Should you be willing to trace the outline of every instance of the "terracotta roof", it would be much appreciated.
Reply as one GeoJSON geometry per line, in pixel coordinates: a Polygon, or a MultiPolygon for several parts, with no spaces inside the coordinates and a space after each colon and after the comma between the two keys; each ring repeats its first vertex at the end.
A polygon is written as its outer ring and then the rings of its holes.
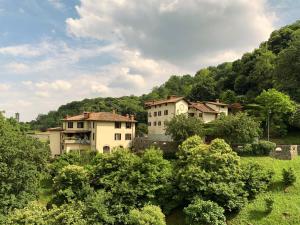
{"type": "Polygon", "coordinates": [[[212,113],[217,114],[219,113],[208,106],[204,104],[206,103],[192,103],[189,106],[190,108],[194,108],[202,112],[208,113],[212,113]]]}
{"type": "Polygon", "coordinates": [[[221,102],[211,102],[207,101],[209,102],[204,102],[207,103],[216,105],[225,106],[229,105],[221,102]]]}
{"type": "Polygon", "coordinates": [[[57,127],[53,128],[48,128],[47,131],[60,131],[64,130],[60,127],[57,127]]]}
{"type": "Polygon", "coordinates": [[[164,104],[169,103],[175,103],[185,98],[183,97],[174,96],[170,96],[166,99],[158,100],[154,100],[145,102],[145,105],[148,106],[152,106],[164,104]]]}
{"type": "Polygon", "coordinates": [[[123,116],[115,113],[107,112],[89,112],[70,117],[66,117],[66,118],[62,120],[67,121],[95,121],[120,122],[137,122],[133,117],[127,116],[123,116]]]}

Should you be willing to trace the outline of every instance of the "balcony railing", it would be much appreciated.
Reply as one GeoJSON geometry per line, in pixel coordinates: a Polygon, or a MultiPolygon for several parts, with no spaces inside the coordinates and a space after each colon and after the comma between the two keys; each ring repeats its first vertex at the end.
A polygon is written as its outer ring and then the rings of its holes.
{"type": "Polygon", "coordinates": [[[89,144],[91,143],[90,140],[84,139],[68,138],[65,138],[64,141],[65,144],[89,144]]]}

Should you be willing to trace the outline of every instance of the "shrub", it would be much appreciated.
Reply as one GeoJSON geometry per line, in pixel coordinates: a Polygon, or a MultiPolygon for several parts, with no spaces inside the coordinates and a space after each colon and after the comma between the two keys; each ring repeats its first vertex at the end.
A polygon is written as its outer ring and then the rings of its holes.
{"type": "Polygon", "coordinates": [[[157,206],[149,205],[145,205],[141,210],[135,209],[131,210],[128,217],[128,224],[131,225],[166,225],[165,219],[165,215],[162,213],[161,209],[157,206]]]}
{"type": "Polygon", "coordinates": [[[74,199],[79,200],[84,200],[85,197],[91,193],[91,189],[89,183],[89,175],[88,173],[83,167],[75,165],[69,165],[65,167],[60,171],[60,172],[54,179],[54,183],[53,187],[55,192],[55,195],[52,203],[60,205],[64,203],[67,203],[74,199]]]}
{"type": "Polygon", "coordinates": [[[260,141],[256,143],[248,144],[244,145],[244,147],[240,149],[237,149],[237,152],[241,155],[249,155],[264,156],[268,156],[272,150],[274,150],[276,146],[276,144],[272,142],[268,141],[260,140],[260,141]]]}
{"type": "Polygon", "coordinates": [[[240,144],[251,143],[261,135],[260,123],[253,118],[244,113],[238,113],[234,115],[222,116],[208,124],[209,128],[207,130],[208,134],[214,137],[221,138],[231,145],[240,144]]]}
{"type": "Polygon", "coordinates": [[[274,199],[270,196],[266,197],[265,199],[266,213],[271,213],[273,209],[274,201],[274,199]]]}
{"type": "Polygon", "coordinates": [[[296,181],[296,176],[294,170],[291,168],[287,169],[283,169],[282,172],[283,179],[283,183],[288,186],[294,184],[296,181]]]}
{"type": "Polygon", "coordinates": [[[194,201],[185,208],[184,209],[185,218],[187,225],[226,225],[226,219],[224,215],[224,209],[218,205],[218,204],[211,201],[206,201],[199,199],[201,198],[196,198],[194,201]]]}
{"type": "Polygon", "coordinates": [[[237,155],[225,141],[220,139],[216,139],[209,145],[203,144],[200,138],[195,137],[191,137],[181,144],[178,154],[178,158],[176,176],[178,183],[179,190],[178,192],[184,200],[189,201],[196,196],[200,196],[206,199],[209,199],[217,203],[227,211],[233,211],[240,210],[247,201],[247,194],[244,188],[244,183],[242,180],[242,172],[240,163],[240,159],[237,155]]]}
{"type": "Polygon", "coordinates": [[[243,165],[243,180],[245,184],[244,189],[247,191],[249,198],[253,198],[258,194],[266,190],[269,186],[271,182],[274,172],[266,169],[262,166],[256,163],[250,163],[243,165]]]}

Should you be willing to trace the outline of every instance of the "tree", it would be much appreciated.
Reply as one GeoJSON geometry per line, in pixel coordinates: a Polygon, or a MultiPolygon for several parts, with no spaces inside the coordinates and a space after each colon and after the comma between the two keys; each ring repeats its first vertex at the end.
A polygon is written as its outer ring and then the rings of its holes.
{"type": "Polygon", "coordinates": [[[200,70],[195,76],[194,80],[195,84],[194,84],[188,97],[190,99],[193,101],[204,101],[211,100],[215,99],[216,95],[216,82],[214,78],[211,75],[209,70],[200,70]]]}
{"type": "Polygon", "coordinates": [[[232,145],[235,144],[240,144],[251,143],[260,136],[261,131],[260,128],[260,123],[251,117],[244,113],[238,113],[234,115],[222,116],[217,119],[218,120],[212,121],[209,125],[208,132],[211,136],[224,139],[228,143],[232,145]]]}
{"type": "Polygon", "coordinates": [[[184,209],[185,218],[187,225],[226,225],[226,219],[224,215],[224,209],[214,202],[210,201],[205,201],[197,197],[194,201],[185,208],[184,209]]]}
{"type": "Polygon", "coordinates": [[[146,150],[140,157],[128,150],[121,149],[115,151],[111,154],[107,155],[102,154],[97,156],[91,172],[92,185],[96,190],[103,189],[112,194],[112,199],[110,200],[111,210],[111,214],[115,216],[117,222],[123,221],[131,209],[137,208],[146,205],[144,204],[167,205],[169,196],[173,193],[172,190],[172,167],[171,163],[163,158],[163,153],[159,150],[151,148],[146,150]]]}
{"type": "Polygon", "coordinates": [[[230,90],[225,90],[227,91],[223,91],[220,95],[220,100],[225,103],[229,104],[236,103],[237,101],[237,97],[234,91],[230,90]]]}
{"type": "Polygon", "coordinates": [[[194,117],[188,117],[188,116],[184,114],[180,114],[175,116],[169,121],[166,122],[166,134],[171,136],[173,140],[178,142],[182,142],[188,138],[189,137],[195,135],[203,136],[204,134],[204,130],[203,121],[198,118],[194,117]]]}
{"type": "Polygon", "coordinates": [[[131,225],[166,225],[165,216],[162,212],[160,208],[157,206],[149,205],[145,205],[141,210],[135,209],[131,210],[128,217],[128,224],[131,225]]]}
{"type": "Polygon", "coordinates": [[[91,192],[92,191],[89,184],[89,175],[88,173],[83,167],[75,165],[69,165],[65,167],[64,167],[54,179],[54,183],[53,186],[55,193],[55,195],[52,201],[52,203],[57,204],[55,205],[60,205],[64,203],[68,203],[75,199],[76,200],[84,200],[91,192]]]}
{"type": "Polygon", "coordinates": [[[195,137],[188,138],[180,147],[178,154],[178,165],[176,168],[176,176],[181,196],[184,200],[191,201],[194,197],[198,196],[204,199],[209,199],[216,202],[222,207],[229,211],[240,210],[247,200],[246,197],[247,195],[244,189],[244,184],[242,180],[242,172],[240,164],[240,160],[237,155],[224,140],[216,139],[209,146],[202,143],[198,136],[193,136],[195,137]]]}
{"type": "Polygon", "coordinates": [[[256,102],[260,105],[260,108],[258,108],[260,114],[261,120],[267,123],[268,119],[269,118],[271,126],[272,129],[275,134],[285,134],[286,130],[286,124],[288,123],[288,119],[296,109],[296,105],[295,105],[294,101],[291,100],[289,96],[274,89],[269,89],[268,91],[264,91],[256,98],[256,102]]]}
{"type": "Polygon", "coordinates": [[[300,109],[298,106],[297,110],[294,111],[289,120],[289,122],[291,126],[296,128],[300,128],[300,109]]]}
{"type": "Polygon", "coordinates": [[[36,199],[40,178],[41,172],[43,172],[46,166],[47,161],[50,156],[49,148],[44,144],[33,138],[26,136],[20,129],[17,124],[12,125],[12,124],[0,115],[0,150],[1,154],[0,161],[0,178],[1,182],[0,187],[0,214],[5,214],[12,209],[24,207],[29,201],[36,199]]]}

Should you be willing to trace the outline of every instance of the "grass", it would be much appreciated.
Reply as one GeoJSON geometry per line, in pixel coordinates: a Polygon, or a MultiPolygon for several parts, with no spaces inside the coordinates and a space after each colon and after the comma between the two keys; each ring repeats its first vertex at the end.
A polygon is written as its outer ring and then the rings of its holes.
{"type": "MultiPolygon", "coordinates": [[[[275,173],[273,182],[268,192],[259,195],[242,209],[236,216],[228,220],[226,224],[231,225],[283,225],[300,224],[300,157],[290,161],[279,160],[268,157],[242,157],[242,163],[251,162],[256,162],[262,165],[266,168],[272,169],[275,173]],[[291,167],[296,171],[297,180],[295,184],[287,188],[282,184],[282,169],[291,167]],[[267,196],[271,196],[274,200],[274,209],[270,214],[266,213],[265,201],[264,201],[267,196]]],[[[183,215],[181,210],[176,210],[174,213],[167,217],[167,225],[184,225],[183,215]]]]}

